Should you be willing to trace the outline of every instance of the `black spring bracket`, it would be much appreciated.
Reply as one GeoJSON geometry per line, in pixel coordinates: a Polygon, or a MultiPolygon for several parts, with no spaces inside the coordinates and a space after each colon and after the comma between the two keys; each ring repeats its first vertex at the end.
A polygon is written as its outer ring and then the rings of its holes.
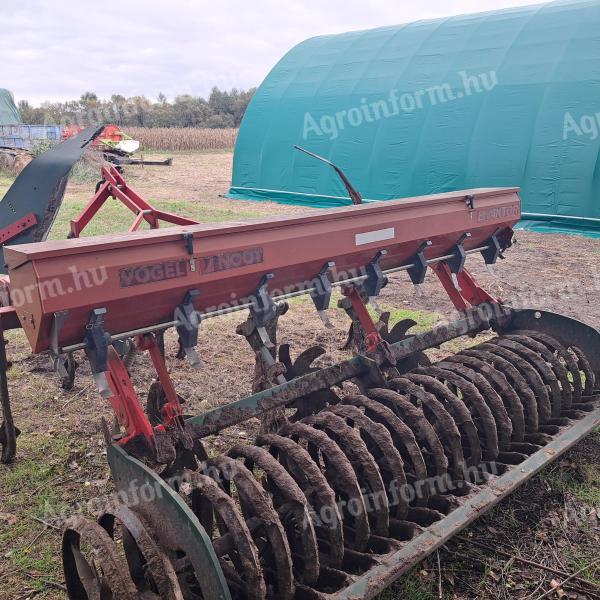
{"type": "Polygon", "coordinates": [[[200,293],[198,289],[189,289],[186,293],[182,302],[177,308],[177,319],[180,323],[176,328],[182,348],[187,349],[195,347],[198,343],[198,334],[201,318],[198,312],[194,307],[194,299],[198,297],[200,293]]]}
{"type": "Polygon", "coordinates": [[[388,277],[384,275],[379,263],[381,259],[388,254],[388,250],[379,250],[372,260],[365,267],[367,278],[361,283],[361,292],[369,298],[374,298],[378,296],[383,288],[388,284],[388,277]]]}
{"type": "Polygon", "coordinates": [[[413,266],[408,269],[407,272],[413,284],[418,285],[422,284],[424,282],[428,267],[427,259],[425,257],[424,252],[428,247],[432,245],[432,241],[428,240],[421,243],[416,253],[412,259],[411,262],[413,266]]]}
{"type": "Polygon", "coordinates": [[[489,239],[487,242],[487,248],[481,251],[483,257],[486,264],[491,265],[495,264],[497,262],[498,258],[502,259],[504,258],[503,253],[504,248],[500,242],[498,236],[500,229],[498,229],[489,239]]]}
{"type": "Polygon", "coordinates": [[[471,233],[465,232],[459,239],[457,243],[453,248],[450,253],[453,256],[446,261],[452,273],[457,274],[463,271],[466,260],[466,253],[463,244],[465,240],[471,237],[471,233]]]}
{"type": "Polygon", "coordinates": [[[325,311],[329,308],[332,292],[332,287],[327,275],[328,272],[335,267],[335,263],[332,261],[328,261],[322,268],[316,277],[313,279],[312,284],[313,290],[310,295],[318,312],[325,311]]]}
{"type": "Polygon", "coordinates": [[[89,360],[92,373],[97,374],[108,371],[108,351],[109,347],[112,343],[111,336],[104,330],[104,319],[107,309],[103,307],[92,310],[86,329],[86,333],[84,339],[86,354],[89,360]]]}

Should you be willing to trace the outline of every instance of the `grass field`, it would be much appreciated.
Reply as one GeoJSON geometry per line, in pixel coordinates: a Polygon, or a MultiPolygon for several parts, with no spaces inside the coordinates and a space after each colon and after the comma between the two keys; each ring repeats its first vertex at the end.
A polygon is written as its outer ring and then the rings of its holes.
{"type": "MultiPolygon", "coordinates": [[[[32,356],[22,331],[9,332],[10,388],[17,423],[22,430],[17,461],[9,467],[0,466],[0,600],[65,599],[59,546],[61,515],[80,512],[94,517],[112,490],[99,423],[102,416],[109,418],[112,410],[95,391],[87,363],[82,359],[73,391],[63,392],[45,356],[32,356]]],[[[600,540],[600,434],[594,434],[447,545],[431,557],[381,596],[380,600],[448,600],[499,599],[536,600],[562,577],[520,562],[526,558],[563,573],[579,572],[577,578],[548,597],[600,599],[600,569],[597,563],[600,540]],[[596,595],[576,592],[586,583],[596,586],[596,595]]],[[[498,278],[491,277],[477,258],[470,258],[469,267],[485,288],[507,300],[526,298],[530,304],[575,316],[597,327],[600,323],[600,308],[594,276],[600,252],[600,240],[520,232],[518,243],[497,268],[498,278]]],[[[267,203],[231,201],[221,197],[228,189],[231,164],[231,152],[211,152],[177,155],[172,168],[127,168],[126,177],[132,186],[158,207],[207,222],[297,212],[304,209],[267,203]]],[[[198,374],[185,363],[171,361],[176,389],[187,401],[185,410],[194,413],[250,394],[254,360],[244,340],[235,334],[235,327],[243,317],[234,315],[205,322],[200,333],[200,352],[207,368],[198,374]]],[[[331,310],[335,330],[324,330],[309,300],[297,299],[281,323],[280,341],[290,341],[294,355],[316,343],[328,347],[327,361],[336,361],[349,355],[340,349],[346,337],[347,319],[340,310],[331,310]]],[[[413,317],[422,331],[452,314],[451,304],[431,277],[425,282],[423,299],[415,299],[410,284],[401,277],[393,278],[382,294],[380,305],[392,312],[392,321],[413,317]]],[[[50,236],[55,239],[65,238],[70,222],[93,193],[94,181],[92,177],[71,183],[50,236]]],[[[95,221],[87,234],[124,231],[133,217],[113,200],[95,221]]],[[[222,436],[209,438],[209,451],[221,452],[235,440],[251,441],[258,425],[250,421],[222,436]]],[[[152,376],[147,358],[140,358],[131,376],[142,397],[152,376]]],[[[432,351],[432,358],[440,358],[459,348],[456,342],[432,351]]],[[[176,351],[176,338],[171,332],[166,336],[167,354],[170,360],[176,351]]],[[[0,196],[12,180],[0,174],[0,196]]]]}

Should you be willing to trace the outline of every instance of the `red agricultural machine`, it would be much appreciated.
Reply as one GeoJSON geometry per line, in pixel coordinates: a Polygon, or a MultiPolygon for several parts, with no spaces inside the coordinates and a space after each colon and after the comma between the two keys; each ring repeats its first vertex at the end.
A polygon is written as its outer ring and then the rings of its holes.
{"type": "MultiPolygon", "coordinates": [[[[104,159],[108,162],[119,166],[128,165],[161,166],[172,166],[173,158],[161,160],[147,160],[143,158],[133,158],[134,153],[138,151],[140,147],[140,142],[134,139],[126,133],[118,126],[113,124],[109,124],[104,127],[92,144],[93,148],[103,153],[104,159]]],[[[64,141],[80,134],[85,128],[81,126],[73,125],[63,127],[62,134],[62,140],[64,141]]]]}
{"type": "MultiPolygon", "coordinates": [[[[516,189],[478,189],[364,205],[357,193],[354,206],[285,217],[207,225],[189,224],[153,231],[10,246],[3,249],[10,276],[11,308],[35,353],[49,353],[59,365],[74,351],[86,352],[100,395],[110,403],[116,416],[114,427],[104,426],[109,462],[118,496],[96,523],[76,516],[65,523],[62,548],[66,585],[70,599],[112,598],[325,600],[371,598],[600,424],[600,407],[594,385],[600,375],[600,333],[594,328],[555,313],[509,307],[482,289],[464,265],[476,253],[490,266],[509,248],[521,209],[516,189]],[[178,330],[181,356],[200,367],[196,346],[204,320],[238,311],[248,315],[237,331],[247,339],[257,361],[253,395],[197,415],[186,415],[168,370],[161,340],[166,329],[178,330]],[[342,291],[339,307],[348,314],[354,357],[323,368],[314,364],[326,349],[309,347],[292,359],[289,345],[278,343],[277,326],[293,297],[307,295],[325,322],[334,288],[342,291]],[[411,321],[389,325],[385,317],[375,323],[366,304],[376,299],[391,276],[403,276],[419,286],[431,269],[459,310],[459,318],[424,333],[410,333],[411,321]],[[253,418],[261,419],[261,430],[253,444],[235,444],[222,456],[207,452],[206,438],[253,418]],[[128,372],[130,349],[149,353],[157,375],[145,401],[134,388],[128,372]],[[465,336],[473,338],[472,346],[432,365],[426,351],[465,336]],[[484,343],[473,339],[487,331],[484,343]]],[[[139,220],[146,207],[135,205],[139,220]]]]}

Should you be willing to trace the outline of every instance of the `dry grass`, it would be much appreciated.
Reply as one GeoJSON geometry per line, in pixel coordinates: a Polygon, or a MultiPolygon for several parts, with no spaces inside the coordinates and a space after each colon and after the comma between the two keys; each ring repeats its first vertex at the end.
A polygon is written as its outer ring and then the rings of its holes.
{"type": "Polygon", "coordinates": [[[32,154],[24,150],[12,149],[0,149],[0,170],[6,174],[15,176],[23,170],[32,159],[32,154]]]}
{"type": "Polygon", "coordinates": [[[230,149],[234,147],[238,132],[237,128],[216,129],[212,128],[137,128],[127,128],[127,134],[141,142],[142,149],[147,150],[170,151],[197,151],[230,149]]]}

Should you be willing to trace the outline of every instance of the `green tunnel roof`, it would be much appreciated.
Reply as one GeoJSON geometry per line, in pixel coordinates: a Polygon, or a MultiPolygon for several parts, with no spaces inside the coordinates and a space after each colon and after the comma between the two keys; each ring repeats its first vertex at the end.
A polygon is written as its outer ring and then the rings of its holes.
{"type": "Polygon", "coordinates": [[[294,143],[324,156],[342,168],[366,200],[383,200],[476,187],[521,186],[525,212],[600,219],[600,168],[598,158],[600,139],[600,6],[599,0],[549,3],[309,39],[292,49],[273,69],[256,92],[242,123],[235,151],[231,197],[274,200],[322,207],[349,203],[347,192],[329,167],[293,149],[294,143]]]}
{"type": "Polygon", "coordinates": [[[17,124],[21,122],[21,118],[18,110],[15,105],[13,95],[7,90],[0,87],[0,125],[4,125],[17,124]]]}

